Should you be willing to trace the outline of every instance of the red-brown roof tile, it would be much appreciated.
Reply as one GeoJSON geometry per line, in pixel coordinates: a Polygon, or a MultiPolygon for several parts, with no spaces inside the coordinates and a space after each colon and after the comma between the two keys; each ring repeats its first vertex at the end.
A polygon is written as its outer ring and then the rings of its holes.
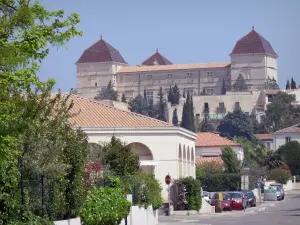
{"type": "Polygon", "coordinates": [[[232,146],[240,146],[240,144],[226,138],[220,136],[216,134],[208,132],[198,132],[197,135],[195,146],[198,147],[204,147],[223,146],[227,146],[225,145],[232,146]]]}
{"type": "Polygon", "coordinates": [[[131,112],[124,111],[104,104],[75,95],[71,95],[69,101],[73,100],[74,104],[73,108],[71,110],[71,114],[74,114],[74,116],[70,118],[70,122],[77,127],[168,127],[172,126],[172,124],[165,122],[149,117],[138,114],[131,112]]]}
{"type": "Polygon", "coordinates": [[[210,162],[214,162],[218,163],[223,164],[223,161],[221,157],[201,157],[197,156],[195,159],[195,164],[198,166],[200,166],[206,163],[210,162]]]}
{"type": "Polygon", "coordinates": [[[117,49],[116,49],[102,39],[101,39],[88,48],[86,49],[77,62],[77,63],[81,63],[100,62],[117,62],[127,64],[117,49]]]}
{"type": "Polygon", "coordinates": [[[256,137],[260,140],[272,140],[273,139],[273,135],[271,134],[255,134],[256,137]]]}
{"type": "Polygon", "coordinates": [[[171,62],[166,58],[158,52],[158,51],[157,49],[156,53],[155,53],[143,62],[142,65],[146,66],[161,65],[172,65],[172,62],[171,62]]]}
{"type": "Polygon", "coordinates": [[[231,54],[240,54],[259,53],[263,53],[270,54],[276,56],[278,56],[277,55],[269,42],[257,32],[253,28],[250,32],[238,41],[237,42],[231,54]]]}
{"type": "Polygon", "coordinates": [[[300,133],[300,124],[296,124],[296,125],[291,126],[280,130],[275,132],[275,134],[280,133],[300,133]]]}

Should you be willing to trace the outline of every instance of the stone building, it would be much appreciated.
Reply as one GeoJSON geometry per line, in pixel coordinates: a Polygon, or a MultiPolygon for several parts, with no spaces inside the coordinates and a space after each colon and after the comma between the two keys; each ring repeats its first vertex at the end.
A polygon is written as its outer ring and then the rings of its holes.
{"type": "Polygon", "coordinates": [[[119,91],[120,95],[124,92],[126,97],[129,100],[146,90],[147,97],[156,99],[157,93],[161,86],[167,97],[170,85],[177,84],[181,93],[185,92],[194,95],[195,109],[197,114],[201,116],[203,107],[208,105],[204,103],[212,104],[214,109],[212,113],[218,113],[217,109],[226,104],[228,112],[238,103],[247,107],[247,112],[251,113],[258,107],[264,107],[258,89],[263,89],[266,79],[269,77],[277,80],[277,60],[278,56],[269,42],[256,31],[253,26],[251,31],[239,40],[237,42],[230,54],[230,62],[207,63],[191,64],[174,64],[160,53],[158,50],[151,56],[139,65],[133,66],[129,66],[122,56],[119,51],[106,42],[102,38],[84,51],[76,64],[77,68],[77,91],[78,95],[92,99],[96,96],[97,92],[111,80],[115,89],[119,91]],[[228,89],[233,85],[240,74],[243,76],[249,89],[249,93],[233,93],[225,95],[221,95],[221,91],[223,79],[228,89]]]}

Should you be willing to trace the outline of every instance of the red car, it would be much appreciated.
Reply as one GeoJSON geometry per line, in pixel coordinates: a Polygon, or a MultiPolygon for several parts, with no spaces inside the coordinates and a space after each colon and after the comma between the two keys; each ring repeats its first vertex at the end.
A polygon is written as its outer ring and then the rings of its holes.
{"type": "Polygon", "coordinates": [[[226,194],[228,194],[231,201],[231,208],[234,210],[243,210],[246,206],[246,202],[247,200],[245,195],[243,194],[245,193],[239,192],[229,192],[226,194]]]}
{"type": "MultiPolygon", "coordinates": [[[[223,197],[223,200],[221,202],[222,211],[228,210],[231,211],[232,209],[231,205],[231,201],[230,196],[226,193],[222,193],[223,197]]],[[[221,193],[218,192],[214,194],[211,200],[211,205],[217,207],[218,207],[219,198],[219,194],[221,193]]]]}

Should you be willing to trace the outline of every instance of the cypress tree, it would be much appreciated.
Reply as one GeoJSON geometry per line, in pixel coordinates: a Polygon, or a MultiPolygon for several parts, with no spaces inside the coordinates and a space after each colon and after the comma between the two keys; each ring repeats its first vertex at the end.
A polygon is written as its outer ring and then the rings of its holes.
{"type": "Polygon", "coordinates": [[[286,90],[290,89],[290,82],[288,78],[286,85],[286,90]]]}
{"type": "Polygon", "coordinates": [[[146,89],[144,89],[144,99],[147,100],[147,96],[146,89]]]}
{"type": "Polygon", "coordinates": [[[226,87],[225,80],[223,77],[223,80],[221,92],[222,95],[226,95],[226,90],[227,92],[226,87]]]}
{"type": "Polygon", "coordinates": [[[183,91],[183,98],[186,98],[185,89],[183,91]]]}
{"type": "Polygon", "coordinates": [[[291,89],[296,89],[297,87],[296,83],[292,77],[291,79],[291,89]]]}
{"type": "Polygon", "coordinates": [[[173,97],[172,99],[173,95],[171,85],[170,86],[168,96],[168,103],[169,101],[172,105],[173,101],[173,97]]]}
{"type": "Polygon", "coordinates": [[[186,128],[184,129],[189,129],[188,124],[188,115],[187,104],[185,101],[182,112],[181,127],[186,128]]]}
{"type": "Polygon", "coordinates": [[[193,101],[193,97],[191,94],[190,101],[190,110],[191,122],[190,127],[191,125],[191,131],[195,131],[193,132],[197,131],[195,129],[195,117],[194,112],[193,101]]]}
{"type": "Polygon", "coordinates": [[[176,107],[173,111],[173,114],[172,123],[174,126],[178,126],[178,120],[177,109],[176,107]]]}
{"type": "Polygon", "coordinates": [[[124,93],[123,92],[121,100],[123,103],[127,103],[126,98],[124,93]]]}
{"type": "Polygon", "coordinates": [[[180,94],[179,88],[178,87],[176,83],[172,89],[172,104],[179,104],[180,94]]]}
{"type": "Polygon", "coordinates": [[[166,103],[164,99],[162,87],[160,87],[160,89],[158,93],[159,102],[157,104],[157,108],[158,110],[157,115],[157,119],[164,121],[166,121],[165,113],[166,109],[166,103]]]}

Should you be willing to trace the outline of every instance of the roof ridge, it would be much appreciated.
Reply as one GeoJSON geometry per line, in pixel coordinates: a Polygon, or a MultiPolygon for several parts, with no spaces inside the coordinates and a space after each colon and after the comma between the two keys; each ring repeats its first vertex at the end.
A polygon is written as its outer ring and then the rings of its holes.
{"type": "Polygon", "coordinates": [[[142,118],[147,119],[151,121],[154,121],[159,122],[163,124],[172,126],[172,124],[167,122],[163,121],[147,116],[132,112],[127,111],[117,108],[108,105],[95,100],[91,100],[87,98],[80,96],[79,96],[75,94],[71,94],[71,96],[74,96],[76,98],[89,101],[90,102],[112,109],[116,111],[119,111],[129,114],[141,117],[142,118]]]}

